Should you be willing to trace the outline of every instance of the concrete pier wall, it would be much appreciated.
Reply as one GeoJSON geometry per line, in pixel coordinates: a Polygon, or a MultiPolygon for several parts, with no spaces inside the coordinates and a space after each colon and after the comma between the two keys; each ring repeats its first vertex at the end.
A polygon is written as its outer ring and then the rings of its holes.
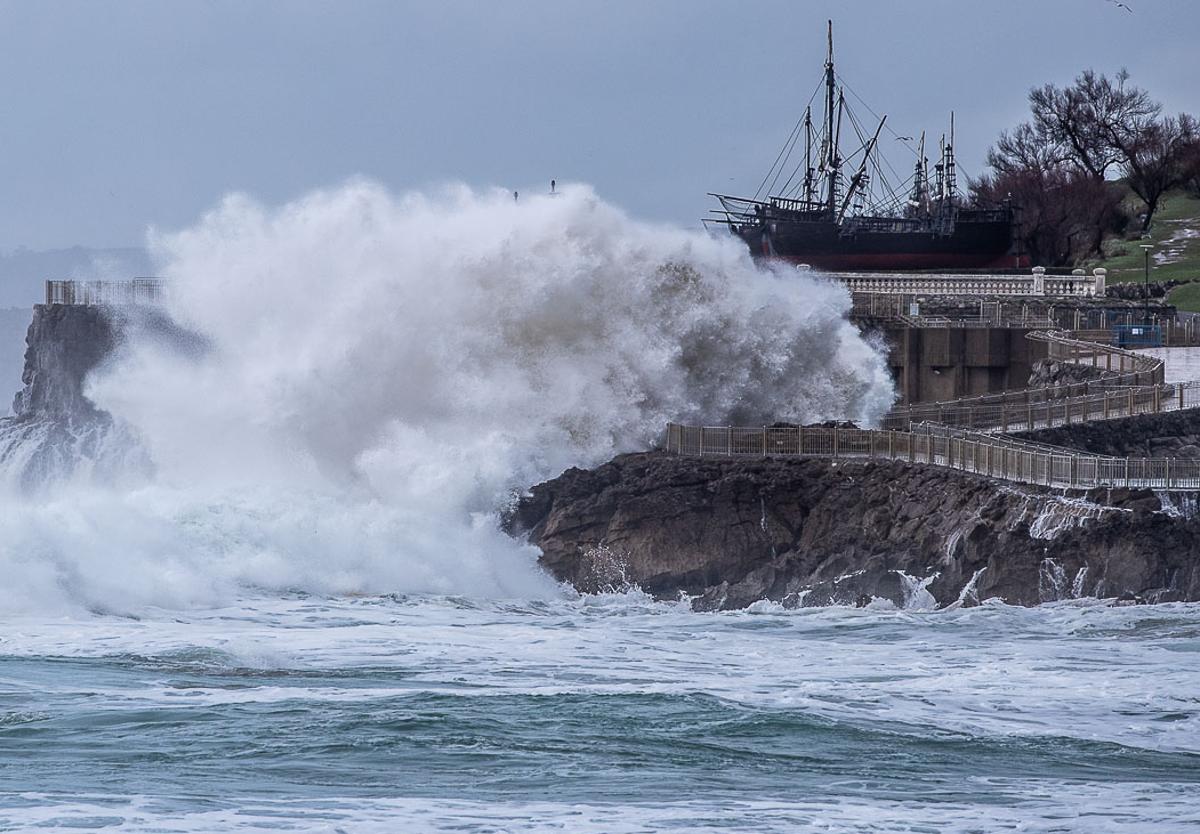
{"type": "Polygon", "coordinates": [[[1047,345],[1025,338],[1030,328],[983,327],[958,328],[948,327],[889,327],[884,329],[890,347],[889,362],[903,404],[945,400],[1027,386],[1034,362],[1047,357],[1047,345]]]}

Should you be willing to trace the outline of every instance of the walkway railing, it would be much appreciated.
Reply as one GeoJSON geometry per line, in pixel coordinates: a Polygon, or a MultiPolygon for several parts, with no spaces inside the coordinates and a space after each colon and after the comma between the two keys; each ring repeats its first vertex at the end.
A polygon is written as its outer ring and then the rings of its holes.
{"type": "Polygon", "coordinates": [[[665,449],[670,453],[695,456],[814,457],[830,459],[857,458],[898,460],[941,466],[1010,481],[1066,488],[1126,487],[1177,490],[1200,490],[1200,459],[1117,457],[1084,453],[1072,449],[1013,438],[1008,432],[1200,407],[1200,381],[1164,385],[1162,359],[1076,338],[1060,331],[1029,334],[1050,344],[1050,354],[1065,361],[1103,368],[1104,378],[1071,386],[1019,390],[895,410],[885,417],[882,428],[773,426],[769,427],[708,427],[668,423],[665,449]]]}
{"type": "Polygon", "coordinates": [[[164,292],[164,283],[161,279],[149,278],[137,278],[129,280],[108,281],[104,280],[46,280],[45,285],[45,303],[65,305],[118,305],[153,304],[161,302],[164,292]]]}
{"type": "Polygon", "coordinates": [[[1099,420],[1173,411],[1200,407],[1200,381],[1149,386],[1106,387],[1093,383],[1092,393],[1057,397],[1049,393],[1036,402],[1033,397],[1037,390],[1010,393],[1030,397],[1023,401],[973,402],[969,401],[921,404],[889,412],[881,422],[884,429],[903,430],[914,424],[930,422],[958,428],[995,432],[1023,431],[1099,420]]]}
{"type": "Polygon", "coordinates": [[[957,431],[938,426],[918,426],[909,431],[831,427],[699,427],[668,423],[666,452],[697,457],[809,457],[829,459],[882,459],[934,465],[1014,482],[1077,489],[1115,487],[1200,490],[1200,460],[1186,459],[1116,457],[1081,453],[1074,450],[981,433],[957,431]]]}
{"type": "Polygon", "coordinates": [[[1027,333],[1027,338],[1048,343],[1049,358],[1097,369],[1100,375],[1094,380],[1034,388],[1026,388],[896,408],[883,417],[882,427],[901,431],[914,423],[935,422],[958,427],[1000,431],[1027,430],[1095,419],[1105,419],[1200,406],[1200,384],[1164,384],[1164,362],[1161,358],[1079,338],[1058,330],[1027,333]]]}

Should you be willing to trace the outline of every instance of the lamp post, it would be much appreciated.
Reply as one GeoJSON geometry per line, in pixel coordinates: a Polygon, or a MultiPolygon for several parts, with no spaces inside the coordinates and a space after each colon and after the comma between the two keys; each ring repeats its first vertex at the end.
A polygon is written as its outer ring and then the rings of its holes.
{"type": "Polygon", "coordinates": [[[1148,326],[1150,322],[1149,302],[1150,298],[1149,293],[1149,257],[1152,245],[1147,243],[1139,244],[1144,252],[1144,261],[1145,265],[1144,272],[1144,308],[1145,306],[1144,314],[1145,322],[1148,326]]]}

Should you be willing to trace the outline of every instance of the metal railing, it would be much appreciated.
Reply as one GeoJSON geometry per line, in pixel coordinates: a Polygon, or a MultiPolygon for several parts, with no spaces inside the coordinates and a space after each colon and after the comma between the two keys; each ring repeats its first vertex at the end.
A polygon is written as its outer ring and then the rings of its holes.
{"type": "Polygon", "coordinates": [[[1014,482],[1075,489],[1117,487],[1192,490],[1200,489],[1200,459],[1116,457],[1083,453],[1068,448],[1020,441],[1010,437],[955,430],[942,426],[917,426],[908,431],[830,427],[724,427],[690,426],[668,423],[665,449],[669,453],[686,456],[753,457],[809,457],[831,459],[880,459],[938,466],[1014,482]]]}
{"type": "Polygon", "coordinates": [[[769,427],[708,427],[668,423],[665,449],[672,454],[699,456],[803,457],[889,459],[940,466],[1010,481],[1064,488],[1128,487],[1173,490],[1200,490],[1200,459],[1121,457],[1093,454],[1007,436],[1009,432],[1200,407],[1200,380],[1165,385],[1163,360],[1056,331],[1027,334],[1048,343],[1051,357],[1104,369],[1104,378],[1073,385],[1013,391],[898,409],[885,416],[882,428],[773,426],[769,427]]]}
{"type": "Polygon", "coordinates": [[[45,285],[45,304],[50,305],[121,305],[156,304],[161,302],[164,294],[164,281],[154,278],[134,278],[136,279],[111,281],[105,280],[46,280],[45,285]]]}
{"type": "Polygon", "coordinates": [[[1161,358],[1079,338],[1074,334],[1055,331],[1036,331],[1027,334],[1027,338],[1048,343],[1048,357],[1100,370],[1100,376],[1094,380],[1033,388],[1026,388],[895,408],[882,418],[883,428],[902,430],[914,423],[933,422],[960,427],[995,431],[1028,430],[1096,419],[1105,419],[1200,406],[1200,383],[1164,384],[1164,363],[1161,358]]]}
{"type": "Polygon", "coordinates": [[[1031,328],[1048,329],[1055,325],[1048,317],[1011,318],[957,317],[930,315],[919,315],[901,314],[894,317],[897,321],[911,328],[934,328],[957,329],[986,328],[1031,328]]]}
{"type": "Polygon", "coordinates": [[[1095,269],[1091,275],[1081,274],[1063,276],[1046,274],[1044,269],[1036,268],[1029,275],[1003,275],[916,273],[830,273],[830,277],[841,282],[853,292],[892,295],[913,295],[991,297],[1012,296],[1094,297],[1104,296],[1106,288],[1106,271],[1102,268],[1095,269]]]}
{"type": "MultiPolygon", "coordinates": [[[[919,423],[939,423],[947,426],[993,432],[1022,431],[1146,414],[1160,413],[1200,407],[1200,382],[1192,382],[1144,386],[1105,387],[1097,383],[1080,384],[1096,386],[1089,394],[1056,397],[1049,393],[1042,399],[1005,400],[1001,394],[997,401],[962,401],[922,404],[895,410],[884,416],[880,424],[886,429],[902,430],[919,423]]],[[[1025,396],[1027,392],[1008,392],[1015,396],[1025,396]]]]}

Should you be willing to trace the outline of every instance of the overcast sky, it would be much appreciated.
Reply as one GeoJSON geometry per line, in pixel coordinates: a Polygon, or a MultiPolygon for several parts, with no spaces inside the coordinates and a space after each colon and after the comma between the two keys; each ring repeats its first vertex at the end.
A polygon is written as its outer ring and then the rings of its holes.
{"type": "Polygon", "coordinates": [[[1123,67],[1173,110],[1200,111],[1200,3],[1195,0],[1128,0],[1132,15],[1108,0],[718,0],[683,0],[338,2],[0,2],[0,249],[140,244],[149,225],[169,229],[188,224],[229,190],[243,190],[272,203],[361,174],[402,190],[453,180],[523,189],[544,188],[550,178],[585,181],[636,216],[694,226],[708,207],[707,190],[754,191],[820,77],[826,17],[834,18],[839,69],[844,79],[901,133],[942,130],[950,109],[957,111],[959,162],[974,175],[997,132],[1023,118],[1027,89],[1045,81],[1068,82],[1086,66],[1111,73],[1123,67]]]}

